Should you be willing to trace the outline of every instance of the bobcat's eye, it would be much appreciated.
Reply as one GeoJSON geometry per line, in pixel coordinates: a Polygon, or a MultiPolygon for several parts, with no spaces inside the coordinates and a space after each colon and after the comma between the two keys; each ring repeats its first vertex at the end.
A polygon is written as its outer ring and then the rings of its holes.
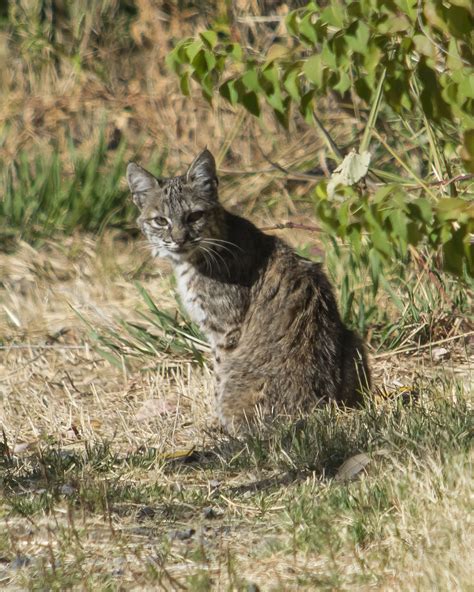
{"type": "Polygon", "coordinates": [[[204,215],[204,211],[194,211],[196,212],[191,212],[187,217],[187,222],[192,223],[193,223],[201,219],[204,215]]]}
{"type": "Polygon", "coordinates": [[[166,218],[157,216],[151,219],[150,222],[152,225],[162,227],[168,226],[168,221],[166,218]]]}

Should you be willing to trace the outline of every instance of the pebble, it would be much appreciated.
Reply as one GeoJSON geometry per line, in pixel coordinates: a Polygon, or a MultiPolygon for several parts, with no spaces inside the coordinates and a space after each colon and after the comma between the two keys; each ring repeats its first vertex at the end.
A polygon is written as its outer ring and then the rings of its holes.
{"type": "Polygon", "coordinates": [[[171,540],[187,540],[191,538],[192,538],[196,531],[192,528],[187,529],[171,531],[168,535],[171,540]]]}
{"type": "Polygon", "coordinates": [[[431,354],[432,360],[436,363],[444,360],[449,359],[451,352],[447,349],[443,347],[436,347],[431,350],[431,354]]]}
{"type": "Polygon", "coordinates": [[[9,567],[12,569],[20,569],[20,568],[28,566],[31,562],[30,558],[26,556],[18,555],[15,559],[11,561],[9,567]]]}
{"type": "Polygon", "coordinates": [[[156,513],[154,508],[150,506],[144,506],[138,510],[137,515],[137,519],[138,521],[142,521],[148,518],[150,519],[154,517],[156,513]]]}
{"type": "Polygon", "coordinates": [[[204,508],[202,513],[204,518],[207,519],[214,519],[218,517],[218,513],[213,508],[209,506],[204,508]]]}
{"type": "Polygon", "coordinates": [[[72,496],[75,492],[75,488],[68,484],[63,484],[60,489],[60,493],[63,495],[68,496],[72,496]]]}

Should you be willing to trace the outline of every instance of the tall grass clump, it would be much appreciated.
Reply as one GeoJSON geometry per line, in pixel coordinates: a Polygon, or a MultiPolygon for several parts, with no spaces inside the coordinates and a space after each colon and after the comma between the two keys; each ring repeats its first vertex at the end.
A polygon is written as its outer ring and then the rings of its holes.
{"type": "MultiPolygon", "coordinates": [[[[25,150],[21,151],[11,164],[0,168],[5,197],[0,202],[0,232],[5,238],[13,235],[19,239],[29,241],[62,233],[68,234],[79,230],[99,233],[105,226],[125,228],[132,222],[134,210],[124,183],[125,152],[126,146],[122,143],[112,158],[102,134],[99,140],[89,155],[80,154],[70,142],[66,160],[60,150],[48,155],[37,153],[33,157],[25,150]]],[[[155,167],[160,166],[155,159],[155,167]]]]}

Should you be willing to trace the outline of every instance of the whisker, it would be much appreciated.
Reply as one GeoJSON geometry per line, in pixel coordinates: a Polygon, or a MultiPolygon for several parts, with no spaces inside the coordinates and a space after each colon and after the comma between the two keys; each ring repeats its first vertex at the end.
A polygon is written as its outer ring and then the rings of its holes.
{"type": "Polygon", "coordinates": [[[214,237],[207,237],[203,240],[211,240],[215,242],[220,244],[224,244],[224,243],[236,248],[243,252],[244,252],[244,249],[239,245],[230,241],[214,237]]]}
{"type": "Polygon", "coordinates": [[[206,267],[209,271],[209,273],[212,273],[212,263],[216,262],[214,257],[212,253],[207,249],[201,245],[199,245],[198,249],[202,252],[206,266],[206,267]]]}
{"type": "Polygon", "coordinates": [[[216,256],[218,256],[225,266],[226,269],[229,276],[230,278],[231,274],[231,273],[226,261],[222,255],[217,251],[211,248],[209,250],[216,256]]]}
{"type": "Polygon", "coordinates": [[[237,258],[237,256],[235,252],[225,245],[220,244],[211,239],[206,238],[201,241],[205,244],[212,245],[210,246],[218,247],[226,251],[230,254],[235,258],[237,258]]]}

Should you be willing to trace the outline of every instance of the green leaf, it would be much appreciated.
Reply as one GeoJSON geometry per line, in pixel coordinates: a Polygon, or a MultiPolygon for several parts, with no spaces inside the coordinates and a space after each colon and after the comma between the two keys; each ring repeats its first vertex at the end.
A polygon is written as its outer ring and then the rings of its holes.
{"type": "MultiPolygon", "coordinates": [[[[198,53],[198,52],[202,51],[203,44],[200,40],[196,40],[183,46],[184,53],[189,63],[192,63],[198,53]]],[[[182,52],[178,53],[181,57],[182,52]]]]}
{"type": "Polygon", "coordinates": [[[407,218],[403,211],[398,210],[394,210],[388,215],[388,220],[390,223],[393,238],[399,243],[403,255],[405,255],[408,244],[407,218]]]}
{"type": "Polygon", "coordinates": [[[463,78],[459,84],[459,92],[463,97],[468,98],[474,98],[474,70],[470,74],[464,70],[463,73],[463,78]]]}
{"type": "Polygon", "coordinates": [[[303,37],[303,41],[309,42],[309,44],[314,45],[316,44],[318,40],[316,31],[313,25],[312,20],[317,17],[312,13],[310,13],[300,20],[299,27],[299,34],[303,37]]]}
{"type": "Polygon", "coordinates": [[[469,202],[460,198],[442,198],[437,204],[436,208],[438,220],[445,221],[451,220],[459,223],[466,222],[470,220],[474,220],[474,202],[469,202]]]}
{"type": "Polygon", "coordinates": [[[251,91],[258,93],[262,90],[258,79],[258,75],[255,69],[252,68],[246,71],[243,75],[241,79],[246,88],[251,91]]]}
{"type": "Polygon", "coordinates": [[[313,111],[313,105],[314,91],[310,90],[302,96],[300,104],[300,111],[305,118],[306,122],[310,124],[314,124],[313,111]]]}
{"type": "Polygon", "coordinates": [[[328,66],[331,70],[338,71],[338,63],[336,55],[332,47],[329,43],[325,42],[322,49],[321,54],[322,63],[328,66]]]}
{"type": "Polygon", "coordinates": [[[362,21],[358,21],[357,28],[354,35],[346,34],[346,40],[348,47],[352,49],[353,51],[364,55],[367,53],[369,40],[370,36],[370,28],[362,21]]]}
{"type": "Polygon", "coordinates": [[[464,243],[465,237],[465,229],[461,227],[453,233],[451,238],[443,245],[443,260],[445,269],[455,274],[462,275],[464,263],[467,263],[468,268],[472,267],[472,252],[467,244],[464,243]]]}
{"type": "Polygon", "coordinates": [[[270,46],[267,52],[265,59],[266,64],[269,64],[274,61],[277,61],[289,55],[289,50],[286,46],[281,44],[275,43],[270,46]]]}
{"type": "Polygon", "coordinates": [[[226,46],[226,50],[227,54],[231,56],[236,62],[240,62],[242,61],[243,53],[241,45],[239,43],[235,42],[226,46]]]}
{"type": "Polygon", "coordinates": [[[286,112],[285,105],[281,93],[278,88],[274,93],[266,95],[266,99],[269,105],[278,113],[284,115],[286,112]]]}
{"type": "Polygon", "coordinates": [[[283,84],[285,89],[294,101],[299,102],[301,97],[300,83],[299,82],[301,72],[301,68],[298,66],[291,68],[291,69],[285,73],[284,80],[283,84]]]}
{"type": "Polygon", "coordinates": [[[290,12],[287,16],[285,20],[285,24],[288,32],[292,35],[297,37],[299,32],[298,19],[298,12],[299,11],[295,10],[290,12]]]}
{"type": "Polygon", "coordinates": [[[427,35],[422,34],[418,34],[413,36],[413,40],[415,47],[416,51],[421,54],[431,58],[436,58],[436,48],[432,41],[425,36],[427,35]]]}
{"type": "Polygon", "coordinates": [[[184,96],[190,96],[190,94],[189,73],[185,71],[180,77],[180,89],[184,96]]]}
{"type": "Polygon", "coordinates": [[[373,74],[381,62],[383,54],[380,48],[374,43],[369,43],[364,56],[364,65],[366,69],[369,74],[373,74]]]}
{"type": "Polygon", "coordinates": [[[420,95],[421,102],[425,113],[428,119],[432,119],[438,121],[443,118],[450,119],[452,114],[449,106],[443,99],[441,94],[439,81],[435,71],[427,65],[425,57],[422,57],[418,65],[417,72],[422,83],[423,89],[420,95]]]}
{"type": "Polygon", "coordinates": [[[260,109],[258,97],[255,92],[251,91],[243,95],[240,102],[245,108],[248,111],[253,115],[258,117],[260,114],[260,109]]]}
{"type": "Polygon", "coordinates": [[[411,217],[420,219],[427,224],[431,224],[433,219],[433,210],[430,202],[425,198],[419,198],[412,202],[413,203],[408,204],[409,210],[411,213],[411,217]],[[418,210],[419,214],[415,214],[415,210],[418,210]]]}
{"type": "Polygon", "coordinates": [[[474,29],[474,20],[472,14],[472,10],[459,6],[451,5],[447,9],[445,14],[450,32],[455,37],[463,39],[464,37],[468,38],[472,33],[474,29]]]}
{"type": "Polygon", "coordinates": [[[341,95],[345,95],[343,94],[350,88],[352,83],[350,78],[348,74],[342,70],[341,69],[339,76],[339,80],[337,84],[333,86],[334,90],[338,91],[341,95]]]}
{"type": "Polygon", "coordinates": [[[375,248],[382,254],[388,257],[392,254],[392,249],[390,245],[389,238],[386,232],[379,226],[379,225],[375,224],[371,226],[369,231],[370,237],[375,248]]]}
{"type": "Polygon", "coordinates": [[[238,103],[239,99],[239,93],[237,89],[235,80],[228,80],[222,84],[219,88],[219,93],[230,103],[234,106],[238,103]]]}
{"type": "Polygon", "coordinates": [[[324,67],[322,63],[321,56],[317,54],[315,54],[306,60],[303,66],[303,72],[309,81],[313,83],[317,88],[321,88],[323,85],[324,67]]]}
{"type": "Polygon", "coordinates": [[[206,30],[208,31],[201,32],[199,35],[207,47],[211,49],[214,49],[217,44],[218,38],[218,36],[216,32],[212,30],[206,30]]]}
{"type": "Polygon", "coordinates": [[[182,60],[179,55],[179,47],[176,47],[167,55],[165,60],[167,67],[171,69],[173,72],[177,73],[181,70],[182,60]]]}
{"type": "Polygon", "coordinates": [[[339,29],[343,29],[345,22],[345,12],[341,4],[332,3],[326,8],[321,12],[321,17],[324,21],[330,25],[339,29]]]}
{"type": "Polygon", "coordinates": [[[462,156],[463,162],[467,171],[474,174],[474,129],[470,129],[465,132],[463,138],[463,143],[462,156]]]}

